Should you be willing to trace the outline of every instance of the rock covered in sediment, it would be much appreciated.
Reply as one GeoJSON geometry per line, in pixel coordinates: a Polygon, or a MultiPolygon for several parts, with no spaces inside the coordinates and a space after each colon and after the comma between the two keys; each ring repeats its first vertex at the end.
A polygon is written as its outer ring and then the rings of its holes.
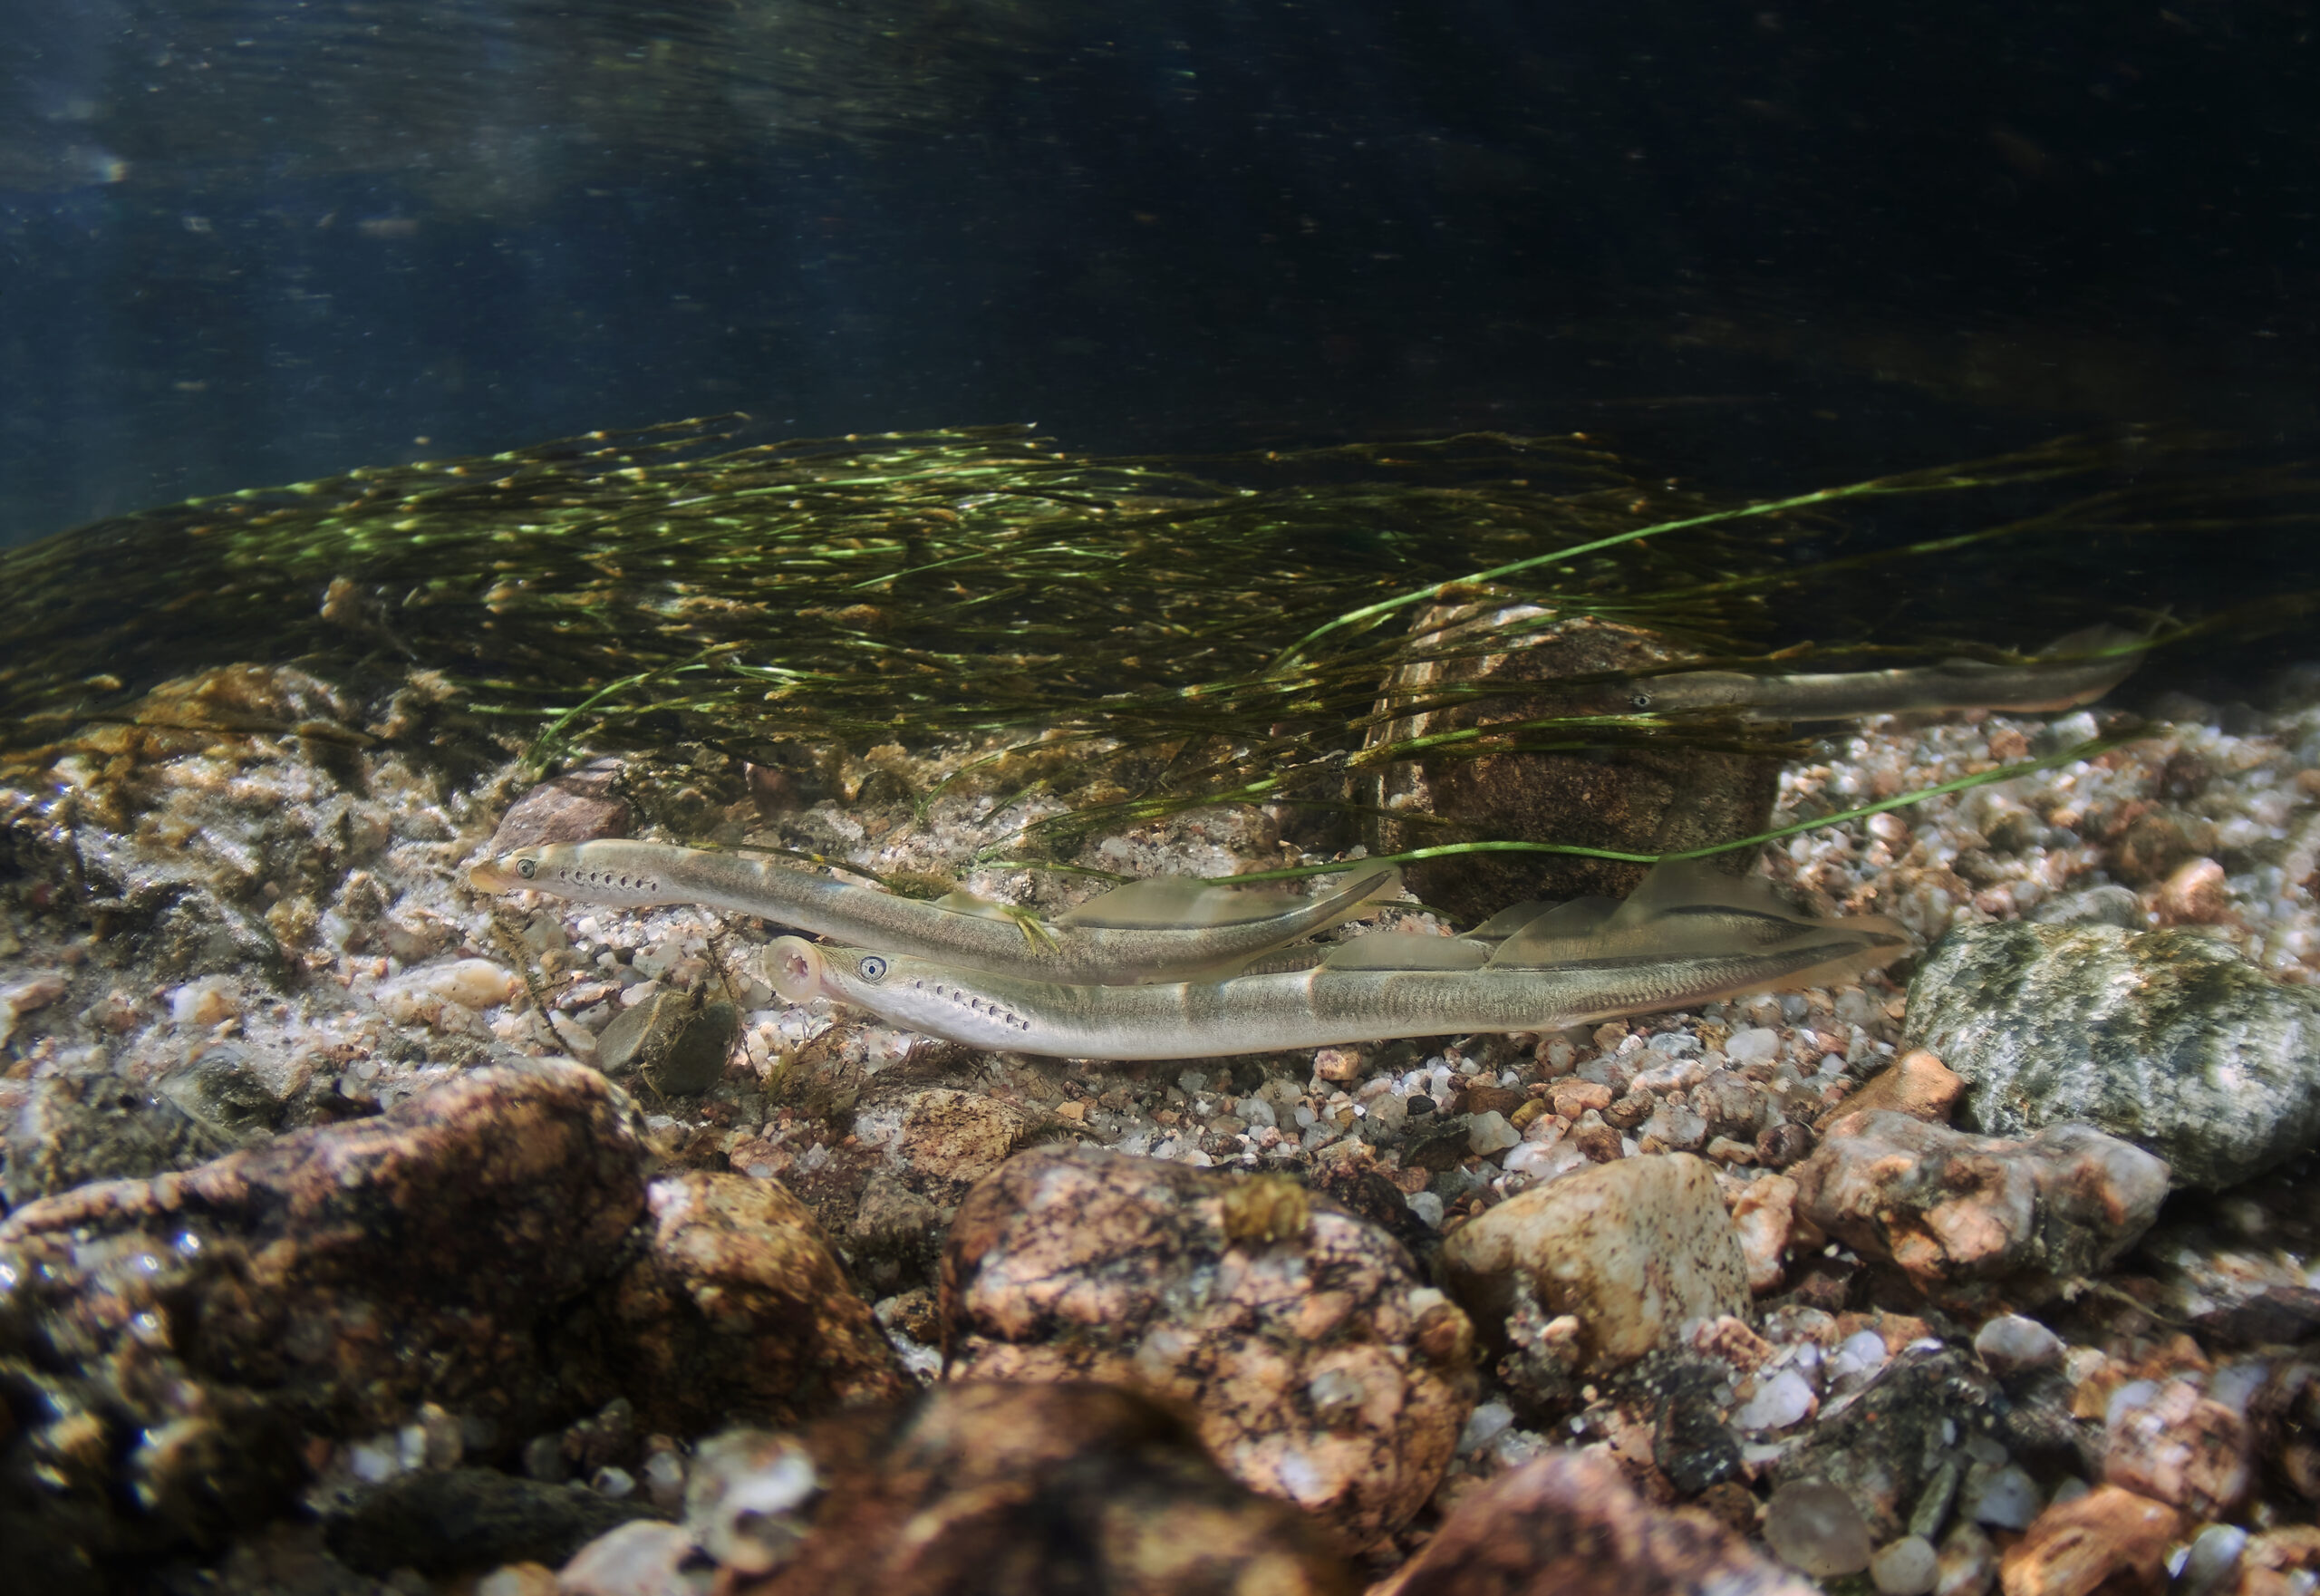
{"type": "MultiPolygon", "coordinates": [[[[1576,845],[1657,855],[1727,842],[1766,829],[1778,783],[1779,762],[1764,756],[1644,746],[1571,753],[1509,751],[1389,764],[1359,797],[1378,810],[1369,842],[1380,853],[1478,837],[1576,845]],[[1414,827],[1393,817],[1403,810],[1425,814],[1432,823],[1414,827]]],[[[1377,736],[1395,740],[1557,715],[1604,712],[1600,684],[1581,701],[1563,679],[1662,666],[1684,656],[1665,640],[1639,628],[1580,615],[1528,634],[1503,653],[1399,667],[1390,684],[1397,712],[1425,690],[1474,681],[1503,694],[1388,722],[1377,736]]],[[[1627,895],[1643,874],[1636,864],[1566,856],[1485,853],[1424,860],[1406,869],[1406,882],[1421,899],[1466,919],[1479,919],[1524,899],[1627,895]]],[[[1486,643],[1496,628],[1541,615],[1528,605],[1497,610],[1439,606],[1423,614],[1412,629],[1421,643],[1448,641],[1471,650],[1486,643]]]]}
{"type": "Polygon", "coordinates": [[[334,1554],[351,1568],[382,1580],[404,1567],[440,1576],[489,1570],[512,1562],[560,1563],[585,1545],[617,1527],[654,1514],[650,1503],[614,1498],[476,1467],[412,1472],[386,1483],[325,1523],[326,1543],[334,1554]]]}
{"type": "Polygon", "coordinates": [[[682,1436],[731,1422],[794,1424],[837,1401],[855,1402],[898,1397],[907,1385],[867,1303],[855,1291],[822,1231],[797,1198],[778,1184],[726,1173],[687,1171],[654,1179],[646,1191],[648,1247],[615,1283],[601,1316],[604,1382],[631,1397],[642,1427],[682,1436]]]}
{"type": "Polygon", "coordinates": [[[620,789],[622,769],[618,760],[601,759],[541,782],[511,805],[494,832],[488,852],[495,856],[523,847],[558,843],[574,843],[630,835],[633,813],[620,789]]]}
{"type": "Polygon", "coordinates": [[[1280,1176],[1237,1176],[1101,1150],[1057,1147],[1023,1153],[974,1189],[959,1210],[943,1254],[942,1299],[951,1378],[1044,1380],[1102,1379],[1143,1388],[1196,1413],[1200,1436],[1227,1471],[1248,1485],[1305,1508],[1346,1549],[1370,1546],[1406,1522],[1435,1489],[1474,1401],[1470,1325],[1455,1306],[1420,1279],[1406,1252],[1383,1232],[1280,1176]]]}
{"type": "Polygon", "coordinates": [[[1580,1328],[1583,1367],[1602,1371],[1629,1364],[1668,1340],[1687,1322],[1728,1314],[1744,1320],[1750,1311],[1749,1264],[1708,1163],[1687,1154],[1626,1159],[1571,1173],[1520,1194],[1456,1230],[1444,1242],[1442,1262],[1450,1288],[1493,1337],[1515,1304],[1520,1283],[1548,1315],[1575,1317],[1580,1328]]]}
{"type": "Polygon", "coordinates": [[[822,1423],[798,1437],[729,1436],[704,1446],[702,1479],[687,1499],[687,1528],[720,1566],[720,1585],[740,1596],[934,1596],[946,1592],[1104,1591],[1121,1596],[1350,1596],[1356,1581],[1305,1519],[1288,1504],[1254,1494],[1219,1468],[1179,1417],[1153,1401],[1115,1386],[969,1381],[947,1384],[911,1400],[822,1423]]]}
{"type": "Polygon", "coordinates": [[[2320,991],[2277,982],[2228,945],[2194,930],[2132,932],[2108,925],[2009,923],[1958,927],[1934,949],[1910,986],[1906,1041],[1932,1049],[1967,1082],[1959,1123],[1988,1134],[2016,1136],[2067,1121],[2086,1123],[2164,1156],[2180,1185],[2227,1186],[2281,1162],[2320,1139],[2320,991]]]}
{"type": "Polygon", "coordinates": [[[0,1537],[56,1556],[62,1590],[94,1587],[110,1563],[253,1523],[290,1505],[317,1444],[403,1427],[423,1402],[507,1444],[618,1398],[674,1418],[717,1410],[732,1399],[783,1420],[813,1415],[848,1395],[889,1393],[897,1379],[858,1302],[827,1300],[844,1277],[786,1199],[685,1175],[649,1185],[641,1118],[628,1099],[593,1070],[543,1061],[459,1076],[377,1118],[295,1134],[178,1175],[90,1185],[26,1205],[0,1224],[0,1388],[7,1407],[50,1417],[0,1438],[0,1537]],[[614,1306],[575,1314],[573,1304],[594,1297],[614,1306]]]}
{"type": "Polygon", "coordinates": [[[1850,1401],[1831,1404],[1824,1417],[1773,1465],[1783,1487],[1808,1482],[1844,1492],[1869,1539],[1881,1545],[1908,1531],[1912,1509],[1942,1468],[1958,1456],[1961,1445],[1987,1445],[1995,1440],[2001,1408],[1996,1385],[1965,1350],[1925,1340],[1900,1348],[1850,1401]]]}
{"type": "Polygon", "coordinates": [[[2151,1154],[2080,1125],[2054,1126],[2025,1141],[1977,1136],[1888,1110],[1844,1116],[1827,1127],[1819,1151],[1790,1172],[1798,1185],[1797,1213],[1865,1256],[1891,1260],[1934,1300],[1968,1307],[1996,1299],[2041,1300],[2070,1280],[2099,1271],[2150,1228],[2167,1190],[2167,1166],[2151,1154]]]}
{"type": "Polygon", "coordinates": [[[144,1550],[261,1518],[283,1506],[304,1471],[304,1437],[385,1428],[429,1397],[506,1427],[533,1425],[554,1398],[538,1346],[552,1310],[610,1270],[643,1204],[643,1151],[633,1110],[599,1077],[574,1066],[492,1069],[458,1080],[377,1119],[295,1136],[179,1174],[89,1185],[22,1207],[0,1226],[0,1383],[59,1416],[7,1438],[10,1481],[61,1480],[0,1506],[65,1525],[100,1557],[144,1550]],[[112,1505],[127,1500],[151,1504],[135,1514],[112,1505]]]}
{"type": "Polygon", "coordinates": [[[1558,1450],[1542,1456],[1464,1497],[1421,1554],[1371,1596],[1679,1596],[1712,1589],[1722,1596],[1809,1596],[1813,1587],[1756,1553],[1734,1532],[1699,1510],[1650,1507],[1634,1493],[1613,1464],[1589,1453],[1558,1450]]]}

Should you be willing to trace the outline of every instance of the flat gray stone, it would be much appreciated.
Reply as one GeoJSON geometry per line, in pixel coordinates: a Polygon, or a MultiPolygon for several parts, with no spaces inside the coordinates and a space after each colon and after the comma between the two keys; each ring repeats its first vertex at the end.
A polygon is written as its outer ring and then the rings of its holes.
{"type": "Polygon", "coordinates": [[[2132,932],[2111,925],[2007,923],[1958,928],[1937,945],[1910,985],[1905,1045],[1929,1049],[1967,1082],[1958,1122],[1985,1134],[2015,1137],[2070,1121],[2089,1124],[2166,1158],[2178,1185],[2214,1188],[2236,1184],[2291,1157],[2320,1140],[2320,991],[2277,983],[2229,946],[2192,930],[2132,932]]]}

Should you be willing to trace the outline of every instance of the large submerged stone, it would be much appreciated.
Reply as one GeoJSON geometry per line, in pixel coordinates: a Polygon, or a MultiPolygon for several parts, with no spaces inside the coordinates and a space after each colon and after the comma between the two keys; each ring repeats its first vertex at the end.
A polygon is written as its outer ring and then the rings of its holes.
{"type": "Polygon", "coordinates": [[[1737,1230],[1723,1204],[1710,1165],[1687,1154],[1622,1160],[1571,1173],[1518,1195],[1454,1232],[1444,1243],[1442,1261],[1448,1285],[1489,1332],[1495,1333],[1525,1288],[1546,1312],[1577,1319],[1587,1368],[1600,1371],[1626,1366],[1668,1341],[1687,1321],[1750,1313],[1748,1267],[1737,1230]]]}
{"type": "Polygon", "coordinates": [[[1200,1436],[1229,1474],[1262,1492],[1301,1505],[1343,1549],[1368,1548],[1406,1523],[1436,1488],[1474,1401],[1471,1330],[1464,1314],[1419,1276],[1406,1253],[1385,1233],[1280,1176],[1232,1176],[1161,1160],[1077,1148],[1040,1148],[1018,1156],[971,1193],[953,1222],[942,1268],[950,1379],[1100,1380],[1140,1388],[1196,1413],[1200,1436]]]}
{"type": "Polygon", "coordinates": [[[2061,1122],[2084,1122],[2164,1156],[2179,1185],[2218,1188],[2248,1178],[2312,1146],[2320,1136],[2320,991],[2277,983],[2231,948],[2193,930],[2132,933],[2111,925],[2006,923],[1958,928],[1935,948],[1913,982],[1908,1001],[1907,1045],[1930,1049],[1967,1082],[1959,1122],[1983,1133],[2019,1137],[2061,1122]]]}

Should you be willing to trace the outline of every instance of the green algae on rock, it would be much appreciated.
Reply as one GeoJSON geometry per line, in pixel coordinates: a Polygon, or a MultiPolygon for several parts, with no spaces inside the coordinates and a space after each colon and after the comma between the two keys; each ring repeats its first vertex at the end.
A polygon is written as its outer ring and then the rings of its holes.
{"type": "Polygon", "coordinates": [[[1913,981],[1908,1000],[1906,1044],[1930,1049],[1967,1082],[1959,1117],[1967,1127],[2008,1137],[2077,1120],[2164,1156],[2178,1185],[2218,1188],[2248,1178],[2312,1146],[2320,1137],[2320,991],[2276,982],[2235,950],[2191,929],[2132,932],[2104,924],[2035,924],[2020,922],[1958,927],[1933,950],[1913,981]]]}

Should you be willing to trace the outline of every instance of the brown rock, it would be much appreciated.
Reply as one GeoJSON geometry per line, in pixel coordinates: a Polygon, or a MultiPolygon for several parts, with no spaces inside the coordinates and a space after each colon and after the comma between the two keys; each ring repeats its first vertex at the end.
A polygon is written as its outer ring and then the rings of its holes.
{"type": "Polygon", "coordinates": [[[955,1217],[942,1263],[942,1291],[951,1378],[1097,1379],[1139,1386],[1196,1413],[1200,1436],[1237,1480],[1305,1508],[1342,1547],[1373,1545],[1407,1521],[1436,1487],[1474,1398],[1470,1329],[1456,1308],[1419,1279],[1406,1253],[1384,1233],[1316,1196],[1300,1233],[1276,1241],[1234,1240],[1229,1202],[1240,1177],[1093,1149],[1054,1147],[1022,1154],[974,1190],[955,1217]]]}
{"type": "Polygon", "coordinates": [[[2066,1280],[2097,1272],[2148,1229],[2167,1190],[2167,1165],[2148,1153],[2081,1125],[2054,1126],[2026,1140],[1978,1137],[1887,1110],[1846,1115],[1824,1128],[1821,1150],[1791,1171],[1799,1186],[1799,1213],[1863,1255],[1894,1261],[1934,1299],[1968,1309],[1999,1298],[2037,1301],[2066,1280]]]}
{"type": "Polygon", "coordinates": [[[1583,1328],[1588,1368],[1604,1371],[1632,1362],[1668,1340],[1687,1320],[1749,1312],[1746,1261],[1732,1221],[1722,1204],[1711,1166],[1695,1156],[1679,1155],[1623,1160],[1572,1173],[1517,1195],[1454,1233],[1445,1240],[1441,1258],[1446,1282],[1494,1340],[1515,1301],[1517,1281],[1526,1282],[1546,1314],[1576,1316],[1583,1328]]]}
{"type": "Polygon", "coordinates": [[[2136,818],[2111,847],[2110,865],[2120,879],[2139,885],[2160,882],[2200,851],[2200,843],[2191,837],[2180,818],[2162,811],[2153,811],[2136,818]]]}
{"type": "Polygon", "coordinates": [[[1847,1115],[1877,1111],[1896,1111],[1929,1123],[1948,1124],[1956,1103],[1964,1091],[1965,1082],[1928,1050],[1919,1048],[1902,1055],[1844,1100],[1843,1112],[1847,1115]]]}
{"type": "Polygon", "coordinates": [[[1539,1457],[1466,1496],[1418,1557],[1369,1596],[1684,1596],[1711,1589],[1723,1596],[1810,1596],[1816,1587],[1761,1557],[1734,1531],[1705,1512],[1649,1506],[1629,1489],[1616,1465],[1587,1452],[1558,1451],[1539,1457]]]}
{"type": "Polygon", "coordinates": [[[534,788],[510,808],[496,830],[488,851],[494,856],[520,847],[628,836],[633,821],[629,806],[617,791],[621,769],[615,761],[601,761],[556,777],[534,788]]]}
{"type": "Polygon", "coordinates": [[[1730,1210],[1744,1257],[1749,1289],[1759,1295],[1775,1289],[1784,1278],[1786,1253],[1793,1230],[1794,1207],[1798,1188],[1794,1181],[1781,1175],[1766,1175],[1748,1183],[1735,1197],[1730,1210]]]}
{"type": "Polygon", "coordinates": [[[2100,1588],[2109,1596],[2156,1596],[2167,1588],[2166,1557],[2170,1545],[2181,1533],[2183,1519],[2174,1509],[2107,1484],[2072,1502],[2049,1507],[2033,1522],[2020,1541],[2006,1550],[2001,1562],[2001,1581],[2006,1596],[2085,1596],[2100,1588]]]}
{"type": "MultiPolygon", "coordinates": [[[[41,1517],[82,1541],[129,1552],[254,1521],[285,1506],[304,1473],[307,1437],[369,1434],[403,1422],[428,1398],[509,1436],[535,1433],[593,1404],[568,1392],[542,1356],[548,1331],[573,1301],[613,1272],[644,1204],[644,1150],[635,1111],[600,1075],[575,1065],[542,1063],[487,1069],[452,1079],[374,1119],[301,1133],[179,1174],[90,1185],[25,1205],[0,1224],[0,1383],[29,1398],[27,1350],[42,1347],[39,1407],[59,1416],[0,1442],[0,1478],[61,1477],[63,1489],[42,1494],[41,1517]]],[[[9,1487],[0,1484],[0,1521],[9,1516],[9,1487]]]]}
{"type": "MultiPolygon", "coordinates": [[[[1378,852],[1478,837],[1563,843],[1642,854],[1679,851],[1732,840],[1765,829],[1777,788],[1778,760],[1690,748],[1629,748],[1579,753],[1504,752],[1389,765],[1357,797],[1380,809],[1415,808],[1455,824],[1413,827],[1382,817],[1375,825],[1370,845],[1378,852]]],[[[1386,724],[1373,740],[1387,741],[1508,721],[1560,715],[1629,712],[1632,688],[1561,686],[1571,676],[1647,668],[1682,657],[1667,643],[1640,629],[1587,616],[1561,621],[1503,653],[1400,668],[1391,684],[1397,693],[1481,680],[1509,694],[1386,724]]],[[[1641,866],[1568,856],[1497,853],[1424,861],[1405,870],[1413,893],[1464,919],[1478,919],[1522,900],[1628,894],[1643,873],[1641,866]]],[[[1543,612],[1524,605],[1488,612],[1471,606],[1430,609],[1412,628],[1417,646],[1472,647],[1500,624],[1534,619],[1543,612]]]]}
{"type": "Polygon", "coordinates": [[[797,1198],[776,1183],[720,1172],[690,1171],[657,1179],[648,1187],[649,1252],[616,1282],[605,1314],[604,1377],[631,1398],[643,1429],[685,1436],[734,1422],[789,1426],[842,1404],[892,1398],[907,1384],[865,1300],[856,1293],[824,1234],[797,1198]]]}
{"type": "Polygon", "coordinates": [[[1574,1121],[1587,1109],[1606,1110],[1611,1107],[1615,1096],[1608,1087],[1599,1083],[1572,1078],[1554,1081],[1550,1093],[1550,1103],[1554,1112],[1574,1121]]]}
{"type": "Polygon", "coordinates": [[[1033,1121],[1022,1109],[983,1095],[937,1088],[916,1094],[906,1106],[896,1146],[904,1165],[907,1185],[932,1201],[946,1206],[958,1202],[973,1184],[1000,1168],[1033,1121]]]}
{"type": "Polygon", "coordinates": [[[2230,915],[2230,898],[2223,866],[2212,858],[2201,857],[2190,860],[2170,872],[2157,892],[2157,906],[2163,924],[2199,924],[2220,923],[2230,915]]]}
{"type": "Polygon", "coordinates": [[[2150,1387],[2147,1398],[2135,1402],[2132,1391],[2119,1391],[2105,1406],[2111,1409],[2103,1456],[2103,1477],[2110,1483],[2186,1510],[2200,1519],[2220,1519],[2245,1496],[2252,1483],[2254,1436],[2248,1420],[2233,1408],[2206,1397],[2197,1382],[2178,1377],[2150,1387]]]}
{"type": "Polygon", "coordinates": [[[1016,1385],[975,1381],[943,1386],[913,1401],[819,1426],[803,1438],[811,1466],[805,1490],[786,1492],[776,1468],[799,1473],[798,1462],[774,1456],[765,1475],[776,1486],[770,1494],[741,1475],[729,1508],[705,1494],[691,1504],[699,1518],[735,1523],[735,1533],[711,1540],[725,1548],[734,1596],[966,1596],[970,1592],[1104,1591],[1126,1596],[1352,1596],[1353,1578],[1293,1508],[1252,1494],[1217,1468],[1183,1422],[1162,1407],[1125,1389],[1084,1383],[1016,1385]],[[787,1513],[766,1510],[787,1493],[800,1498],[787,1513]]]}

